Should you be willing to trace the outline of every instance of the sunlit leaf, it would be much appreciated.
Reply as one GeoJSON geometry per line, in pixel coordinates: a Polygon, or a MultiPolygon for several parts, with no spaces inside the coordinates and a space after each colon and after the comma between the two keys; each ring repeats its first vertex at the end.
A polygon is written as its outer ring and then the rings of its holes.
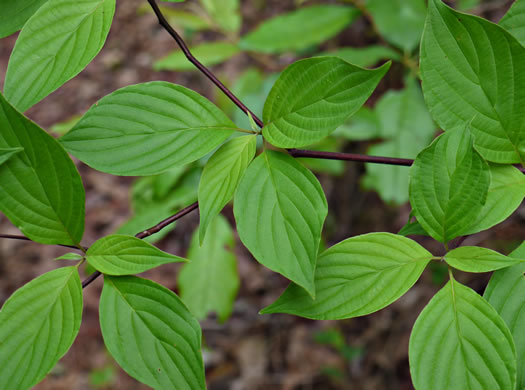
{"type": "Polygon", "coordinates": [[[525,255],[522,259],[505,256],[495,251],[486,248],[465,246],[461,246],[450,251],[446,254],[444,258],[449,265],[457,269],[467,272],[488,272],[511,266],[523,262],[525,263],[525,255]]]}
{"type": "Polygon", "coordinates": [[[5,80],[4,91],[6,97],[19,111],[23,112],[78,74],[97,55],[104,43],[110,28],[115,8],[115,0],[86,0],[80,1],[60,0],[50,0],[43,4],[25,25],[17,40],[9,61],[5,80]]]}
{"type": "Polygon", "coordinates": [[[60,139],[68,151],[87,164],[98,170],[117,175],[148,175],[160,173],[178,165],[183,165],[204,156],[218,146],[231,135],[236,126],[213,104],[197,93],[184,87],[166,82],[157,81],[124,87],[101,99],[98,103],[91,107],[74,128],[60,139]]]}
{"type": "Polygon", "coordinates": [[[0,311],[0,388],[22,390],[31,388],[43,379],[59,360],[70,348],[80,328],[82,312],[82,289],[77,267],[64,267],[46,273],[28,283],[16,291],[5,303],[0,311]]]}
{"type": "Polygon", "coordinates": [[[346,239],[321,253],[318,259],[315,277],[316,298],[312,299],[304,290],[295,284],[291,284],[277,301],[261,311],[261,313],[287,313],[313,319],[332,320],[362,316],[379,310],[392,303],[408,291],[417,280],[433,256],[414,241],[407,238],[389,233],[371,233],[346,239]]]}

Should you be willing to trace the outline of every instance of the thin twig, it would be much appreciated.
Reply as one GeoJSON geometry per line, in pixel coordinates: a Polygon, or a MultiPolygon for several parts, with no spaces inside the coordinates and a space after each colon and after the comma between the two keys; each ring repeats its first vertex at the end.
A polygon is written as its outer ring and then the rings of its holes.
{"type": "Polygon", "coordinates": [[[306,158],[329,159],[334,160],[355,161],[369,163],[373,163],[404,166],[411,166],[414,160],[401,158],[382,157],[348,153],[315,151],[313,150],[288,149],[288,153],[295,158],[306,158]]]}
{"type": "Polygon", "coordinates": [[[246,114],[250,113],[252,117],[259,127],[263,128],[263,122],[230,91],[210,70],[194,57],[181,37],[170,25],[160,10],[155,0],[148,0],[149,3],[158,19],[159,23],[174,39],[189,61],[193,64],[209,79],[236,105],[246,114]]]}
{"type": "MultiPolygon", "coordinates": [[[[29,238],[25,236],[20,235],[2,234],[0,234],[0,238],[14,239],[19,240],[30,241],[35,242],[29,238]]],[[[55,245],[63,247],[65,247],[73,249],[80,250],[80,248],[76,246],[71,245],[59,244],[55,244],[55,245]]]]}

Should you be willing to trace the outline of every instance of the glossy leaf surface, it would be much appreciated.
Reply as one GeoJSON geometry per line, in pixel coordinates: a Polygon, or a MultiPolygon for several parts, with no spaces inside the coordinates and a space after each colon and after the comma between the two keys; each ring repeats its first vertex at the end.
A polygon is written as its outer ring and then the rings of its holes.
{"type": "Polygon", "coordinates": [[[200,245],[198,234],[194,232],[187,257],[191,261],[182,267],[178,276],[178,284],[180,291],[180,297],[197,319],[203,319],[211,312],[216,312],[220,322],[224,322],[231,314],[234,302],[240,283],[237,268],[237,261],[234,251],[234,237],[233,232],[226,219],[220,213],[211,222],[208,229],[208,234],[200,245]]]}
{"type": "Polygon", "coordinates": [[[98,54],[104,43],[110,28],[115,8],[115,0],[85,0],[81,1],[59,0],[50,0],[43,4],[25,25],[17,40],[10,58],[6,75],[4,89],[5,96],[19,111],[23,112],[48,95],[80,72],[98,54]]]}
{"type": "Polygon", "coordinates": [[[2,375],[0,375],[0,388],[22,390],[31,388],[43,379],[59,360],[69,349],[79,331],[82,313],[82,289],[77,267],[64,267],[46,273],[28,283],[16,291],[5,303],[0,312],[0,364],[2,375]]]}
{"type": "Polygon", "coordinates": [[[504,321],[490,304],[473,290],[453,280],[452,280],[435,295],[416,320],[410,339],[409,350],[410,369],[413,383],[416,390],[444,390],[452,388],[465,389],[514,389],[516,384],[516,354],[512,336],[504,321]]]}
{"type": "Polygon", "coordinates": [[[525,81],[519,70],[525,68],[525,48],[509,33],[499,26],[481,18],[456,12],[438,0],[431,0],[421,47],[421,73],[425,98],[431,113],[438,124],[445,131],[464,127],[469,123],[474,136],[477,149],[487,161],[499,163],[512,163],[525,162],[525,156],[520,156],[519,145],[525,141],[525,127],[523,123],[522,108],[525,104],[525,81]]]}
{"type": "Polygon", "coordinates": [[[319,255],[315,276],[316,299],[312,299],[306,292],[295,284],[291,284],[276,302],[264,309],[260,313],[287,313],[313,319],[326,320],[336,320],[366,315],[381,309],[395,301],[411,288],[433,256],[413,240],[389,233],[371,233],[347,239],[331,247],[319,255]]]}
{"type": "Polygon", "coordinates": [[[151,387],[158,389],[205,389],[204,369],[201,352],[201,330],[199,325],[179,298],[171,291],[160,285],[148,280],[132,276],[105,276],[103,289],[100,302],[100,325],[106,347],[118,363],[129,375],[151,387]]]}
{"type": "Polygon", "coordinates": [[[86,259],[94,268],[103,273],[109,275],[127,275],[140,273],[164,264],[187,261],[183,258],[169,254],[138,238],[132,236],[120,235],[115,234],[104,237],[96,241],[88,250],[86,254],[86,259]]]}
{"type": "Polygon", "coordinates": [[[266,150],[251,163],[241,181],[234,198],[234,213],[240,239],[258,261],[265,266],[281,274],[306,289],[310,295],[314,296],[314,273],[323,223],[327,214],[327,202],[321,186],[315,176],[298,162],[288,155],[274,151],[266,150]]]}
{"type": "MultiPolygon", "coordinates": [[[[525,301],[523,298],[525,295],[525,264],[523,263],[494,272],[484,292],[484,297],[497,311],[504,320],[512,333],[516,347],[518,360],[517,381],[517,389],[521,389],[525,388],[525,332],[523,332],[525,325],[525,301]]],[[[514,251],[508,256],[522,259],[525,258],[525,242],[521,242],[523,243],[514,251]]]]}
{"type": "Polygon", "coordinates": [[[256,135],[234,138],[226,143],[217,150],[207,162],[203,171],[199,185],[198,194],[200,219],[199,236],[200,242],[202,243],[209,223],[223,208],[232,198],[237,187],[249,164],[255,156],[256,148],[256,135]]]}
{"type": "Polygon", "coordinates": [[[61,139],[66,149],[78,158],[95,169],[116,175],[150,175],[163,172],[174,166],[186,164],[207,154],[229,137],[235,129],[235,125],[213,104],[197,93],[181,86],[165,82],[158,81],[124,87],[103,98],[87,112],[74,128],[61,139]]]}
{"type": "Polygon", "coordinates": [[[411,168],[409,194],[412,208],[417,220],[434,239],[444,243],[468,231],[480,213],[485,203],[490,182],[490,173],[488,165],[473,147],[473,138],[467,128],[449,131],[441,135],[427,148],[418,155],[411,168]]]}
{"type": "Polygon", "coordinates": [[[326,4],[306,7],[289,13],[277,16],[262,23],[255,29],[247,34],[240,40],[241,49],[267,53],[280,53],[288,51],[297,51],[321,43],[337,34],[356,19],[360,12],[355,8],[339,5],[330,5],[326,4]]]}
{"type": "Polygon", "coordinates": [[[488,272],[511,266],[523,262],[525,263],[525,256],[523,259],[519,259],[505,256],[495,251],[486,248],[463,246],[454,249],[447,253],[444,258],[449,265],[457,269],[467,272],[488,272]]]}
{"type": "Polygon", "coordinates": [[[305,146],[317,142],[331,133],[362,106],[371,94],[390,66],[390,62],[375,70],[368,70],[354,66],[337,57],[317,57],[297,61],[285,69],[275,83],[264,105],[263,116],[264,123],[263,134],[267,141],[276,146],[283,148],[289,148],[305,146]]]}
{"type": "Polygon", "coordinates": [[[74,245],[80,242],[84,228],[85,193],[82,182],[75,165],[59,143],[34,123],[15,110],[0,93],[0,148],[7,149],[24,148],[0,165],[0,209],[21,232],[34,241],[47,244],[63,244],[74,245]]]}

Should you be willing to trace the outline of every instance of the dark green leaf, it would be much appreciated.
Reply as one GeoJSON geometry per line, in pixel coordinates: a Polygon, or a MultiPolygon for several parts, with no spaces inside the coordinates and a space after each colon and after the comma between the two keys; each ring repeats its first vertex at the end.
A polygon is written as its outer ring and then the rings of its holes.
{"type": "Polygon", "coordinates": [[[261,311],[261,313],[287,313],[313,319],[326,320],[342,319],[366,315],[381,309],[395,301],[411,288],[433,256],[413,240],[389,233],[371,233],[346,239],[321,253],[318,259],[315,275],[316,298],[312,299],[304,290],[295,284],[291,284],[277,301],[261,311]]]}
{"type": "MultiPolygon", "coordinates": [[[[517,382],[517,389],[525,389],[525,332],[522,330],[525,329],[525,262],[511,267],[494,272],[488,284],[484,294],[485,299],[493,306],[505,321],[511,332],[515,341],[518,359],[517,382]]],[[[525,242],[521,242],[523,243],[513,252],[508,256],[519,258],[525,258],[525,242]]]]}
{"type": "Polygon", "coordinates": [[[105,344],[111,354],[122,368],[131,376],[151,387],[158,389],[205,389],[204,369],[201,352],[201,330],[199,325],[178,297],[171,291],[160,285],[148,280],[132,276],[115,277],[105,276],[103,289],[100,302],[100,325],[105,344]]]}
{"type": "Polygon", "coordinates": [[[234,213],[240,239],[260,263],[288,278],[307,290],[310,295],[314,296],[314,273],[323,223],[327,214],[327,202],[320,184],[314,175],[298,162],[288,155],[274,151],[266,150],[251,163],[241,181],[234,198],[234,213]]]}
{"type": "Polygon", "coordinates": [[[5,37],[21,29],[29,18],[48,0],[2,0],[0,3],[0,38],[5,37]]]}
{"type": "Polygon", "coordinates": [[[82,289],[77,267],[64,267],[46,273],[28,283],[16,291],[5,303],[0,312],[0,388],[22,390],[31,388],[43,379],[59,360],[69,349],[79,331],[82,313],[82,289]]]}
{"type": "Polygon", "coordinates": [[[448,131],[440,136],[427,148],[418,155],[410,171],[410,201],[414,214],[421,225],[434,239],[444,243],[467,232],[480,213],[485,203],[490,182],[490,171],[488,165],[473,147],[473,138],[467,126],[464,130],[460,129],[448,131]]]}
{"type": "Polygon", "coordinates": [[[416,390],[481,389],[515,389],[516,381],[516,353],[512,336],[504,321],[489,303],[471,289],[452,280],[436,294],[422,312],[416,321],[410,338],[409,351],[410,369],[413,383],[416,390]]]}
{"type": "Polygon", "coordinates": [[[124,275],[137,274],[152,269],[161,265],[176,262],[184,262],[188,260],[169,254],[138,238],[132,236],[120,235],[115,234],[104,237],[96,241],[88,250],[85,257],[88,262],[99,271],[108,275],[124,275]]]}
{"type": "Polygon", "coordinates": [[[318,57],[298,61],[286,68],[274,85],[264,105],[263,118],[265,125],[263,129],[263,135],[273,145],[284,148],[289,148],[305,146],[317,142],[331,133],[363,105],[389,68],[390,62],[374,70],[368,70],[354,66],[336,57],[318,57]]]}
{"type": "Polygon", "coordinates": [[[525,128],[522,117],[522,108],[525,104],[525,79],[518,70],[525,68],[525,48],[509,33],[499,26],[481,18],[456,12],[438,0],[430,0],[427,20],[421,47],[421,73],[425,99],[432,115],[440,127],[446,130],[465,127],[469,123],[474,136],[477,149],[487,161],[499,163],[512,163],[525,162],[525,155],[520,157],[518,150],[520,143],[525,142],[525,128]]]}
{"type": "Polygon", "coordinates": [[[43,4],[25,25],[17,40],[10,58],[6,75],[4,89],[5,96],[19,111],[23,112],[48,95],[80,72],[98,54],[104,43],[110,28],[115,8],[115,0],[85,0],[80,2],[67,0],[50,0],[43,4]]]}
{"type": "Polygon", "coordinates": [[[79,243],[83,235],[84,225],[85,195],[81,179],[74,164],[58,142],[35,124],[14,109],[0,93],[0,148],[23,148],[23,150],[11,156],[7,161],[0,165],[0,210],[28,237],[37,242],[48,244],[65,244],[74,245],[79,243]]]}
{"type": "Polygon", "coordinates": [[[324,42],[337,34],[356,19],[359,13],[355,8],[339,5],[330,5],[326,4],[306,7],[289,13],[277,16],[260,24],[256,29],[243,36],[240,43],[242,49],[268,53],[280,53],[288,51],[296,51],[324,42]]]}
{"type": "Polygon", "coordinates": [[[231,135],[235,129],[235,125],[213,104],[197,93],[181,86],[165,82],[158,81],[124,87],[103,98],[88,111],[74,128],[60,139],[68,151],[87,164],[98,170],[117,175],[150,175],[160,173],[173,167],[191,162],[209,153],[231,135]]]}
{"type": "Polygon", "coordinates": [[[232,198],[237,187],[248,166],[255,156],[256,148],[256,135],[235,138],[227,142],[216,151],[208,161],[203,171],[199,185],[198,194],[200,216],[199,239],[202,244],[206,232],[207,226],[213,219],[232,198]]]}
{"type": "Polygon", "coordinates": [[[181,298],[197,319],[204,319],[209,312],[216,312],[220,322],[224,322],[231,314],[234,300],[240,285],[236,258],[234,252],[234,239],[233,232],[226,219],[219,214],[211,222],[208,228],[208,233],[200,245],[197,232],[194,232],[187,257],[191,261],[182,267],[178,276],[178,283],[181,298]]]}
{"type": "Polygon", "coordinates": [[[14,147],[10,148],[0,148],[0,165],[7,161],[8,160],[14,155],[17,153],[19,153],[24,150],[23,147],[14,147]]]}

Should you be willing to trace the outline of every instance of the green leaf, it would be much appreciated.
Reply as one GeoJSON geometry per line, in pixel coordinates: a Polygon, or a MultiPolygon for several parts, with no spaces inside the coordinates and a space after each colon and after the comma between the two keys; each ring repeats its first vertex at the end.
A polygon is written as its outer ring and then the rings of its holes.
{"type": "Polygon", "coordinates": [[[254,157],[256,150],[256,135],[234,138],[226,143],[217,150],[208,161],[204,168],[199,185],[198,195],[200,214],[199,239],[202,244],[206,231],[207,227],[211,221],[223,208],[232,198],[237,187],[248,166],[254,157]]]}
{"type": "MultiPolygon", "coordinates": [[[[386,142],[376,144],[369,148],[367,154],[374,156],[384,156],[402,158],[414,158],[425,147],[430,143],[435,132],[435,128],[431,117],[425,105],[421,91],[415,80],[407,80],[407,85],[405,89],[400,91],[390,91],[384,94],[377,103],[374,109],[379,122],[379,134],[386,142]]],[[[376,190],[384,201],[398,205],[408,202],[409,172],[409,167],[390,165],[366,164],[367,173],[363,180],[365,188],[376,190]]]]}
{"type": "Polygon", "coordinates": [[[75,261],[79,261],[83,259],[83,256],[79,254],[75,253],[68,253],[53,259],[56,260],[62,260],[75,261]]]}
{"type": "Polygon", "coordinates": [[[64,267],[46,273],[28,283],[16,291],[5,303],[0,312],[0,365],[2,373],[0,377],[0,388],[22,390],[31,388],[43,379],[59,360],[69,349],[79,331],[82,313],[82,289],[77,267],[64,267]]]}
{"type": "Polygon", "coordinates": [[[408,52],[416,48],[419,44],[424,25],[426,12],[425,0],[392,0],[388,1],[380,0],[366,0],[365,6],[371,15],[377,28],[384,39],[394,45],[408,52]]]}
{"type": "Polygon", "coordinates": [[[350,117],[332,133],[333,136],[342,137],[348,140],[353,141],[370,140],[379,137],[380,129],[379,120],[375,112],[366,106],[362,106],[355,114],[350,117]]]}
{"type": "Polygon", "coordinates": [[[0,4],[1,11],[0,16],[0,38],[8,36],[21,29],[27,21],[47,0],[18,0],[14,1],[10,0],[2,0],[0,4]]]}
{"type": "Polygon", "coordinates": [[[427,236],[428,234],[423,228],[417,221],[411,222],[409,221],[398,233],[398,234],[403,236],[416,235],[420,235],[427,236]]]}
{"type": "Polygon", "coordinates": [[[505,220],[520,206],[525,196],[525,176],[515,167],[508,165],[489,164],[491,176],[491,180],[485,204],[476,218],[475,222],[465,234],[473,234],[488,229],[505,220]]]}
{"type": "Polygon", "coordinates": [[[277,301],[261,311],[261,313],[287,313],[312,319],[327,320],[343,319],[366,315],[379,310],[395,301],[413,286],[433,256],[413,240],[390,233],[371,233],[346,239],[328,249],[319,255],[315,276],[316,299],[312,299],[305,291],[294,284],[290,285],[277,301]]]}
{"type": "MultiPolygon", "coordinates": [[[[341,176],[345,170],[345,162],[341,160],[336,160],[313,158],[295,158],[312,171],[318,173],[324,173],[335,176],[341,176]]],[[[342,146],[341,140],[330,136],[313,145],[308,145],[308,150],[335,152],[339,152],[343,145],[342,146]]]]}
{"type": "Polygon", "coordinates": [[[481,0],[458,0],[457,4],[457,8],[462,11],[466,11],[471,10],[479,6],[481,0]]]}
{"type": "MultiPolygon", "coordinates": [[[[205,66],[211,66],[219,64],[229,59],[239,53],[239,49],[236,45],[226,42],[212,42],[210,43],[204,43],[194,47],[191,50],[193,55],[205,66]]],[[[155,62],[153,65],[154,70],[176,70],[180,71],[197,70],[197,68],[189,61],[181,50],[175,50],[163,58],[155,62]]]]}
{"type": "Polygon", "coordinates": [[[83,116],[79,115],[75,115],[62,122],[56,123],[49,128],[50,131],[61,136],[65,134],[73,128],[78,122],[81,118],[83,116]]]}
{"type": "Polygon", "coordinates": [[[132,236],[120,235],[115,234],[101,238],[91,245],[86,254],[86,259],[94,268],[103,273],[109,275],[127,275],[141,273],[164,264],[187,261],[186,259],[166,253],[162,251],[150,244],[138,238],[132,236]]]}
{"type": "MultiPolygon", "coordinates": [[[[178,30],[200,31],[209,29],[211,25],[209,20],[203,16],[176,8],[169,6],[159,5],[159,8],[169,23],[175,30],[180,31],[178,30]]],[[[139,14],[143,14],[147,13],[154,14],[153,10],[150,5],[145,2],[137,9],[139,14]]]]}
{"type": "Polygon", "coordinates": [[[525,140],[525,130],[522,117],[522,108],[525,104],[525,81],[518,69],[525,68],[525,48],[509,33],[499,26],[481,18],[456,12],[438,0],[431,0],[421,47],[421,74],[425,99],[432,115],[440,127],[447,131],[470,124],[477,148],[484,158],[492,162],[501,163],[516,163],[525,161],[518,152],[518,145],[525,140]]]}
{"type": "Polygon", "coordinates": [[[118,363],[129,375],[151,387],[158,389],[205,389],[204,369],[201,352],[201,330],[199,325],[178,297],[171,291],[162,286],[151,281],[132,276],[115,277],[105,276],[103,289],[100,301],[100,325],[105,344],[108,350],[118,363]]]}
{"type": "Polygon", "coordinates": [[[412,381],[416,390],[481,389],[515,389],[516,381],[516,354],[512,336],[503,320],[488,302],[471,289],[453,280],[452,280],[435,295],[416,320],[410,339],[409,348],[409,358],[412,381]]]}
{"type": "Polygon", "coordinates": [[[284,148],[300,147],[315,143],[328,135],[332,132],[361,107],[371,94],[390,66],[390,62],[375,70],[368,70],[354,66],[336,57],[318,57],[301,60],[294,63],[286,68],[275,83],[264,105],[263,118],[265,125],[263,129],[263,134],[266,140],[276,146],[284,148]]]}
{"type": "Polygon", "coordinates": [[[25,149],[22,147],[9,147],[7,148],[0,148],[0,165],[7,161],[8,160],[14,155],[23,151],[25,149]]]}
{"type": "Polygon", "coordinates": [[[315,176],[298,162],[288,155],[274,151],[266,150],[251,163],[241,181],[234,198],[234,214],[240,239],[258,261],[265,266],[281,274],[307,290],[310,295],[314,296],[314,274],[316,258],[318,253],[322,227],[327,214],[327,202],[321,186],[315,176]]]}
{"type": "Polygon", "coordinates": [[[525,255],[522,260],[505,256],[495,251],[485,248],[477,247],[463,246],[452,250],[447,253],[444,258],[449,265],[457,269],[467,272],[489,272],[515,265],[521,262],[525,262],[525,255]]]}
{"type": "Polygon", "coordinates": [[[85,194],[80,176],[73,162],[58,142],[35,124],[14,109],[0,93],[0,148],[7,149],[20,148],[24,150],[13,155],[0,166],[0,209],[21,232],[34,241],[46,244],[60,244],[75,245],[79,243],[82,237],[84,228],[85,194]]]}
{"type": "Polygon", "coordinates": [[[394,50],[386,46],[374,45],[368,45],[370,46],[356,48],[352,47],[345,47],[335,50],[319,54],[318,56],[329,56],[338,57],[354,65],[362,67],[367,67],[375,65],[382,59],[400,61],[400,55],[394,50]]]}
{"type": "MultiPolygon", "coordinates": [[[[484,297],[492,305],[505,321],[513,336],[516,347],[518,359],[517,382],[517,389],[525,389],[525,332],[522,331],[525,327],[525,293],[525,262],[517,265],[494,272],[490,280],[484,293],[484,297]]],[[[508,256],[519,258],[525,258],[525,242],[521,242],[523,243],[513,252],[508,256]]]]}
{"type": "Polygon", "coordinates": [[[80,72],[98,54],[104,43],[110,28],[115,8],[115,0],[86,0],[79,2],[67,0],[50,0],[43,4],[25,25],[17,40],[9,61],[5,80],[4,91],[6,97],[19,111],[23,112],[41,100],[80,72]]]}
{"type": "Polygon", "coordinates": [[[355,8],[339,5],[330,5],[326,4],[306,7],[286,14],[279,15],[262,23],[258,27],[241,38],[240,45],[242,49],[266,53],[280,53],[288,51],[297,51],[323,42],[335,36],[359,16],[359,11],[355,8]]]}
{"type": "Polygon", "coordinates": [[[499,25],[505,29],[511,34],[523,45],[525,45],[525,1],[521,0],[515,0],[510,8],[500,21],[499,20],[499,25]]]}
{"type": "Polygon", "coordinates": [[[196,231],[193,235],[188,254],[189,263],[184,264],[178,275],[178,284],[181,298],[198,320],[205,318],[209,312],[215,311],[220,322],[224,322],[231,314],[234,302],[240,283],[237,268],[237,262],[234,252],[234,240],[233,231],[224,217],[219,214],[212,221],[209,226],[207,235],[201,245],[196,231]]]}
{"type": "Polygon", "coordinates": [[[240,30],[242,21],[240,10],[240,4],[239,0],[200,0],[202,4],[215,23],[219,25],[220,28],[226,32],[236,33],[240,30]]]}
{"type": "Polygon", "coordinates": [[[428,147],[417,156],[410,170],[410,183],[409,190],[410,202],[415,216],[424,229],[436,240],[445,243],[469,230],[481,211],[485,202],[490,182],[490,173],[488,165],[473,147],[473,138],[469,129],[449,131],[441,135],[428,147]]]}
{"type": "Polygon", "coordinates": [[[81,160],[95,169],[116,175],[149,175],[161,173],[177,165],[181,165],[194,161],[212,151],[233,133],[235,126],[216,106],[197,93],[184,87],[166,82],[158,81],[128,86],[118,90],[105,97],[89,109],[76,126],[61,139],[67,150],[81,160]]]}

